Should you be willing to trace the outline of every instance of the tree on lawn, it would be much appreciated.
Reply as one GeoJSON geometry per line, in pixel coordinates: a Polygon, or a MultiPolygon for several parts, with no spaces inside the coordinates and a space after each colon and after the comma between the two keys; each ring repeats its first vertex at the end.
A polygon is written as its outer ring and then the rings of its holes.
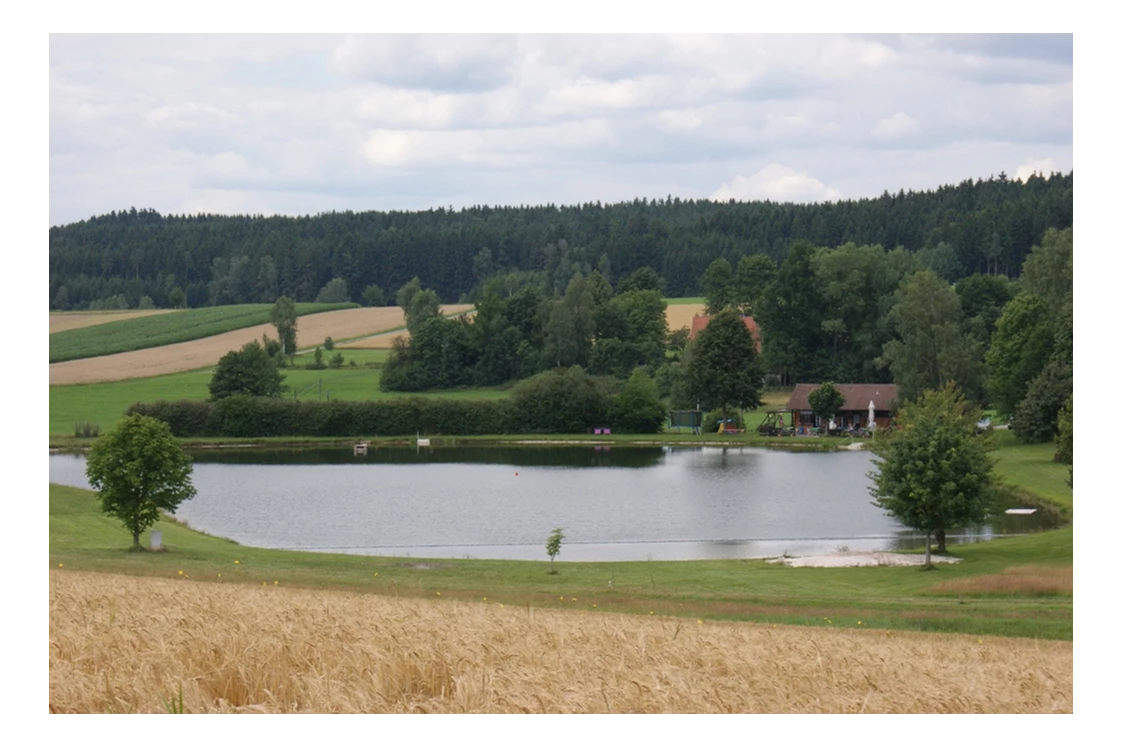
{"type": "Polygon", "coordinates": [[[237,351],[230,351],[219,360],[208,386],[212,401],[235,395],[245,395],[263,397],[279,397],[282,390],[283,376],[280,372],[275,361],[259,341],[253,340],[237,351]]]}
{"type": "Polygon", "coordinates": [[[993,491],[993,460],[988,456],[989,443],[987,435],[976,435],[975,425],[982,414],[978,408],[969,404],[953,384],[940,389],[921,392],[915,401],[902,407],[897,417],[898,429],[889,432],[879,430],[870,447],[876,456],[875,469],[868,475],[874,483],[870,490],[877,505],[908,527],[926,533],[925,567],[931,568],[931,543],[933,532],[937,535],[938,553],[946,553],[945,530],[984,521],[993,491]]]}
{"type": "Polygon", "coordinates": [[[295,356],[297,343],[297,315],[294,302],[291,298],[282,296],[278,298],[270,313],[270,322],[276,327],[282,348],[282,355],[290,357],[295,356]]]}
{"type": "Polygon", "coordinates": [[[87,460],[86,475],[93,489],[98,492],[103,512],[120,519],[133,536],[132,550],[140,550],[140,534],[159,520],[161,511],[174,512],[181,502],[194,496],[195,490],[191,482],[192,459],[182,450],[164,421],[136,414],[126,417],[111,431],[101,437],[90,450],[87,460]]]}
{"type": "Polygon", "coordinates": [[[554,567],[554,559],[560,552],[561,546],[565,536],[562,531],[562,527],[554,528],[547,540],[546,547],[546,551],[551,561],[551,567],[548,573],[553,574],[557,573],[554,567]]]}
{"type": "Polygon", "coordinates": [[[729,408],[755,409],[762,404],[761,395],[763,374],[758,358],[754,339],[739,313],[731,308],[712,316],[707,326],[699,332],[688,357],[686,374],[689,399],[698,402],[704,410],[720,409],[724,421],[729,408]]]}
{"type": "Polygon", "coordinates": [[[841,409],[845,400],[843,394],[829,382],[823,382],[819,388],[810,393],[808,399],[812,410],[824,425],[829,423],[841,409]]]}

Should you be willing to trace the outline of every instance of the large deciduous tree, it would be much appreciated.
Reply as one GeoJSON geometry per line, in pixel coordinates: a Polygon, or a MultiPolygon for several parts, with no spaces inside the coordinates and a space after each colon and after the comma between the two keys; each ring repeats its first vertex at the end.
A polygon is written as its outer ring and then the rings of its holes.
{"type": "Polygon", "coordinates": [[[766,255],[757,254],[743,256],[737,265],[735,284],[737,302],[744,314],[749,315],[753,314],[767,286],[775,279],[777,268],[774,262],[766,255]]]}
{"type": "Polygon", "coordinates": [[[235,395],[242,395],[266,397],[277,397],[281,394],[283,378],[274,360],[259,341],[254,340],[243,346],[240,350],[227,352],[219,361],[208,386],[212,401],[235,395]]]}
{"type": "Polygon", "coordinates": [[[284,296],[278,298],[270,312],[270,321],[277,330],[282,347],[282,355],[291,357],[295,355],[297,343],[297,316],[295,304],[291,298],[284,296]]]}
{"type": "Polygon", "coordinates": [[[714,315],[693,343],[686,362],[686,376],[689,399],[698,402],[706,410],[721,409],[723,421],[731,408],[754,409],[762,404],[761,396],[763,375],[752,334],[747,328],[741,315],[732,308],[714,315]]]}
{"type": "Polygon", "coordinates": [[[119,519],[131,533],[133,538],[132,550],[140,550],[140,534],[153,525],[159,518],[161,511],[172,512],[185,500],[196,494],[191,482],[192,462],[172,435],[169,425],[154,418],[135,414],[127,416],[111,431],[102,436],[91,449],[87,458],[86,475],[93,489],[98,492],[103,512],[119,519]]]}
{"type": "Polygon", "coordinates": [[[350,301],[350,296],[346,280],[340,277],[335,277],[321,288],[315,300],[318,303],[342,303],[350,301]]]}
{"type": "Polygon", "coordinates": [[[737,300],[737,288],[731,264],[725,258],[718,258],[709,265],[700,280],[706,301],[706,314],[711,315],[716,314],[727,307],[735,305],[737,300]]]}
{"type": "Polygon", "coordinates": [[[1067,304],[1071,304],[1073,289],[1073,229],[1070,227],[1062,231],[1053,228],[1046,231],[1040,245],[1034,246],[1023,267],[1022,282],[1024,290],[1040,297],[1055,311],[1059,312],[1067,304]]]}
{"type": "Polygon", "coordinates": [[[897,416],[898,428],[890,431],[879,430],[870,445],[875,457],[875,469],[868,475],[874,483],[870,490],[876,504],[906,526],[926,534],[925,566],[931,566],[931,535],[937,535],[939,553],[947,552],[944,540],[946,530],[984,521],[993,492],[993,462],[988,453],[989,435],[976,435],[976,425],[982,411],[969,404],[955,386],[946,386],[938,390],[927,390],[919,394],[914,402],[903,405],[897,416]]]}
{"type": "Polygon", "coordinates": [[[1002,415],[1012,416],[1028,391],[1029,385],[1046,366],[1053,354],[1057,340],[1057,318],[1053,315],[1047,302],[1036,295],[1021,293],[1007,304],[997,322],[986,357],[988,373],[987,386],[992,403],[1002,415]]]}
{"type": "Polygon", "coordinates": [[[905,279],[896,293],[896,302],[889,314],[899,336],[884,345],[884,358],[888,363],[902,400],[910,400],[923,390],[940,388],[949,383],[956,383],[971,401],[979,402],[982,395],[982,344],[962,329],[962,316],[958,298],[949,285],[930,270],[922,270],[905,279]]]}
{"type": "Polygon", "coordinates": [[[779,374],[783,382],[804,381],[822,380],[827,364],[825,352],[829,344],[822,324],[827,318],[826,305],[816,282],[812,259],[816,251],[811,244],[800,240],[794,244],[779,270],[774,281],[765,289],[754,317],[761,326],[763,354],[770,370],[779,374]]]}

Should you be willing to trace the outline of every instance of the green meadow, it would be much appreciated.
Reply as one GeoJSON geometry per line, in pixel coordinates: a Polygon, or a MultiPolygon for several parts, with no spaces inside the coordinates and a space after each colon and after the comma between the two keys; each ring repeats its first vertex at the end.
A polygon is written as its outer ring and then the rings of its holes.
{"type": "Polygon", "coordinates": [[[129,553],[129,534],[115,521],[101,514],[95,493],[50,484],[49,554],[51,567],[214,582],[343,589],[381,594],[500,602],[512,605],[820,626],[945,632],[1071,640],[1073,631],[1071,582],[1072,528],[951,548],[961,563],[940,565],[937,571],[923,572],[914,567],[793,568],[758,560],[666,562],[568,563],[558,560],[554,575],[544,552],[542,562],[378,557],[255,549],[203,534],[167,519],[158,523],[167,553],[129,553]]]}
{"type": "MultiPolygon", "coordinates": [[[[49,433],[53,436],[72,436],[77,423],[97,424],[103,433],[114,425],[133,403],[163,400],[204,400],[209,398],[208,386],[214,368],[209,368],[155,377],[115,382],[53,386],[49,388],[50,420],[49,433]]],[[[342,368],[306,369],[302,367],[314,360],[314,353],[305,353],[294,358],[295,366],[284,369],[285,397],[298,399],[379,400],[401,397],[407,394],[383,392],[380,388],[382,366],[389,354],[388,350],[336,348],[334,352],[322,352],[325,363],[337,352],[343,355],[345,363],[342,368]],[[352,359],[357,363],[354,367],[349,365],[352,359]]],[[[486,388],[421,393],[417,396],[479,400],[484,399],[499,399],[509,396],[506,389],[486,388]]]]}

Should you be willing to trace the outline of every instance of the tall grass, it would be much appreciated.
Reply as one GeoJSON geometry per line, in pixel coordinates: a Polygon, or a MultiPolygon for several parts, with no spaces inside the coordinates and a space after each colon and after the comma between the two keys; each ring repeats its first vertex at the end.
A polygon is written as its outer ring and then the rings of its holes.
{"type": "Polygon", "coordinates": [[[454,602],[239,584],[229,576],[205,585],[179,575],[174,579],[143,579],[57,570],[50,571],[49,711],[54,712],[216,712],[677,713],[1067,713],[1073,710],[1073,645],[1069,643],[855,630],[842,632],[778,626],[542,610],[487,601],[454,602]]]}
{"type": "MultiPolygon", "coordinates": [[[[49,336],[49,359],[52,363],[157,347],[206,337],[269,322],[270,304],[247,304],[193,309],[158,315],[133,318],[110,322],[92,327],[54,333],[49,336]]],[[[355,304],[327,304],[301,303],[296,305],[297,315],[303,315],[354,307],[355,304]]]]}

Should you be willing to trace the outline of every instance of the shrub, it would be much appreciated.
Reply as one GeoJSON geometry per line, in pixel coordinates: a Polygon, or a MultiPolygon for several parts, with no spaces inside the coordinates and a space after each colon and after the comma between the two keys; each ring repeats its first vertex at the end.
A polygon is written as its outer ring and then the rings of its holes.
{"type": "Polygon", "coordinates": [[[74,433],[75,437],[84,438],[95,437],[99,437],[99,424],[85,422],[75,423],[74,433]]]}
{"type": "Polygon", "coordinates": [[[522,433],[582,433],[599,426],[607,425],[610,397],[603,381],[589,377],[579,366],[567,369],[545,372],[520,383],[514,388],[511,399],[512,416],[515,420],[515,431],[522,433]]]}
{"type": "Polygon", "coordinates": [[[619,393],[613,398],[608,411],[608,424],[615,430],[625,433],[657,433],[661,431],[667,418],[667,409],[659,397],[655,382],[641,369],[637,368],[619,393]]]}
{"type": "MultiPolygon", "coordinates": [[[[716,433],[718,429],[722,416],[720,411],[712,411],[704,414],[702,429],[704,433],[716,433]]],[[[745,428],[743,416],[741,412],[733,412],[725,417],[734,422],[726,425],[741,429],[745,428]]]]}
{"type": "Polygon", "coordinates": [[[1072,368],[1066,364],[1051,361],[1030,383],[1025,397],[1019,404],[1010,422],[1010,426],[1019,441],[1033,443],[1053,441],[1058,432],[1058,417],[1067,399],[1073,392],[1072,368]]]}

